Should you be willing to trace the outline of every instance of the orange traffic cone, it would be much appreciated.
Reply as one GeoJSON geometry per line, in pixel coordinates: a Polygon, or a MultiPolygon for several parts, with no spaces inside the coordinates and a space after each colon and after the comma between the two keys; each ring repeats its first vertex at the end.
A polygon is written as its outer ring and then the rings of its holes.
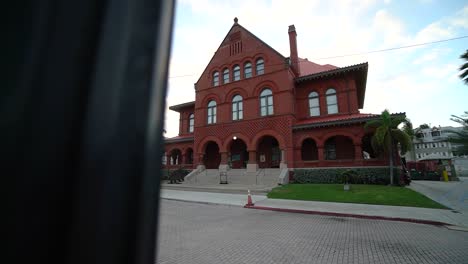
{"type": "Polygon", "coordinates": [[[248,197],[247,204],[244,206],[254,206],[254,203],[252,201],[250,190],[248,190],[248,197]]]}

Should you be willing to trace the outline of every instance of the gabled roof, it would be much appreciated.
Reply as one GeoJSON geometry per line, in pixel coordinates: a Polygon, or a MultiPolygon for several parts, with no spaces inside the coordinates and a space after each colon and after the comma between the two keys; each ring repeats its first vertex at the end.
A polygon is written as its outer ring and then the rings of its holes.
{"type": "MultiPolygon", "coordinates": [[[[223,45],[234,28],[237,27],[244,31],[251,36],[260,42],[264,45],[269,48],[279,56],[284,59],[287,59],[283,55],[266,43],[248,30],[239,24],[237,18],[234,18],[234,23],[226,35],[223,39],[216,51],[220,49],[223,45]]],[[[203,74],[211,63],[216,55],[216,52],[214,54],[208,63],[197,81],[197,83],[198,83],[203,75],[203,74]]]]}
{"type": "Polygon", "coordinates": [[[189,142],[194,140],[194,139],[193,135],[185,135],[183,136],[178,136],[170,138],[164,138],[165,143],[170,143],[185,142],[189,142]]]}
{"type": "MultiPolygon", "coordinates": [[[[298,122],[293,126],[293,130],[297,130],[313,128],[333,126],[342,125],[354,124],[358,123],[362,123],[380,118],[381,115],[375,114],[354,113],[356,114],[336,115],[332,115],[323,117],[311,118],[306,120],[302,120],[298,122]]],[[[398,116],[405,115],[405,113],[395,113],[391,116],[398,116]]]]}
{"type": "Polygon", "coordinates": [[[195,101],[191,101],[191,102],[184,103],[176,105],[170,106],[169,109],[175,111],[179,112],[181,110],[185,108],[192,107],[196,106],[195,105],[195,101]]]}
{"type": "Polygon", "coordinates": [[[322,72],[330,71],[331,70],[338,69],[338,67],[333,65],[328,64],[322,65],[309,61],[306,59],[299,58],[299,63],[300,67],[301,77],[322,72]]]}
{"type": "MultiPolygon", "coordinates": [[[[335,66],[331,65],[329,66],[335,67],[328,70],[316,72],[308,75],[301,75],[300,77],[296,78],[295,79],[296,83],[298,83],[309,80],[317,79],[349,72],[356,71],[366,70],[367,74],[368,62],[364,63],[343,67],[339,68],[335,66]]],[[[320,66],[321,66],[325,68],[325,66],[319,65],[320,66]]]]}
{"type": "MultiPolygon", "coordinates": [[[[348,73],[352,73],[356,75],[356,84],[358,92],[358,102],[359,108],[363,108],[364,104],[365,93],[367,80],[368,64],[367,62],[363,63],[339,68],[332,65],[319,65],[314,67],[310,64],[306,64],[313,70],[325,69],[327,67],[331,69],[310,74],[301,76],[295,79],[295,83],[301,83],[314,80],[325,78],[330,78],[335,76],[344,74],[348,73]]],[[[302,67],[301,70],[302,73],[302,67]]]]}

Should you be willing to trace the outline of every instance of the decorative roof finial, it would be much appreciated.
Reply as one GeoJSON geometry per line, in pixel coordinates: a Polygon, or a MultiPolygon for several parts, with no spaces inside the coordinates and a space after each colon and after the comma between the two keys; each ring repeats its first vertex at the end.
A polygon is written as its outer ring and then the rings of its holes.
{"type": "Polygon", "coordinates": [[[238,18],[236,16],[234,19],[234,23],[237,24],[238,22],[238,18]]]}

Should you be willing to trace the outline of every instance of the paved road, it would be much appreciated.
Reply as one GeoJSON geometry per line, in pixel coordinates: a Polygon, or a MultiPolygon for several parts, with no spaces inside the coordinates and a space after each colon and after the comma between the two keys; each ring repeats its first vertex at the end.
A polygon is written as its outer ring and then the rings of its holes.
{"type": "Polygon", "coordinates": [[[158,263],[244,263],[248,264],[259,263],[460,263],[468,263],[468,232],[449,230],[445,228],[419,224],[384,221],[297,214],[247,209],[235,206],[213,205],[162,200],[159,235],[158,263]]]}

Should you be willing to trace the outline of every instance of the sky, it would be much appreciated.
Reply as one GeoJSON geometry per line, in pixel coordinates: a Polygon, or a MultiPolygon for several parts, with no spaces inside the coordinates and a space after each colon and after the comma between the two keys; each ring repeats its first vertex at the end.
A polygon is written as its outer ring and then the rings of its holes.
{"type": "Polygon", "coordinates": [[[234,16],[239,19],[238,23],[285,56],[289,57],[288,25],[295,24],[299,57],[321,64],[330,64],[341,67],[367,62],[369,66],[364,107],[360,113],[380,113],[387,108],[391,113],[405,112],[415,127],[425,123],[435,126],[456,126],[450,119],[452,114],[459,115],[468,110],[468,86],[463,83],[459,77],[459,68],[463,61],[459,57],[468,47],[468,37],[460,39],[381,52],[368,52],[468,36],[468,2],[457,0],[418,0],[406,1],[384,0],[288,0],[178,0],[176,6],[170,65],[167,104],[165,119],[166,137],[178,136],[179,113],[167,109],[169,106],[191,101],[195,98],[194,86],[216,50],[233,24],[234,16]],[[361,55],[342,56],[357,53],[361,55]]]}

